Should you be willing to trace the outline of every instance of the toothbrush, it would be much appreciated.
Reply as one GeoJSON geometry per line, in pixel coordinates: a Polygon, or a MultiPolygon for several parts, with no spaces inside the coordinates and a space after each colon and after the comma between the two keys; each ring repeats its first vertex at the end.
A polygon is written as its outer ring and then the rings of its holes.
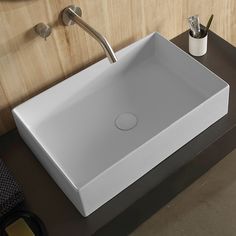
{"type": "Polygon", "coordinates": [[[206,28],[204,32],[203,38],[204,37],[206,36],[208,32],[213,19],[214,15],[212,14],[208,21],[206,28]]]}

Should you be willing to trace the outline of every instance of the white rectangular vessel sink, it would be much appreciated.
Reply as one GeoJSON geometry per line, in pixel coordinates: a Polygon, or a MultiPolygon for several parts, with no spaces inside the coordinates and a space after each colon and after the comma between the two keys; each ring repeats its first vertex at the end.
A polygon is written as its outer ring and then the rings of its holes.
{"type": "Polygon", "coordinates": [[[22,137],[51,176],[77,208],[83,216],[87,216],[137,180],[177,150],[211,125],[227,113],[228,109],[229,85],[172,43],[165,39],[156,32],[117,52],[118,62],[114,64],[109,64],[108,60],[104,59],[16,107],[13,111],[15,122],[22,137]]]}

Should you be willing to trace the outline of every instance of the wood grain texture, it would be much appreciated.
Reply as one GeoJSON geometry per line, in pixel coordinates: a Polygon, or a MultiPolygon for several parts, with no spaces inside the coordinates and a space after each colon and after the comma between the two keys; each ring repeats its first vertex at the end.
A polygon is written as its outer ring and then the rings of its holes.
{"type": "Polygon", "coordinates": [[[65,27],[61,25],[58,19],[59,14],[64,7],[71,4],[79,5],[83,11],[83,19],[90,24],[104,35],[105,35],[115,50],[120,49],[154,31],[158,31],[168,39],[172,38],[188,28],[186,18],[191,15],[198,13],[204,25],[212,13],[215,15],[211,29],[234,45],[236,45],[236,0],[143,0],[49,0],[2,0],[0,3],[0,73],[0,135],[15,127],[11,115],[11,109],[18,104],[74,73],[77,72],[105,56],[98,43],[77,26],[65,27]],[[32,29],[38,22],[44,22],[53,26],[53,33],[46,41],[36,36],[32,29]]]}

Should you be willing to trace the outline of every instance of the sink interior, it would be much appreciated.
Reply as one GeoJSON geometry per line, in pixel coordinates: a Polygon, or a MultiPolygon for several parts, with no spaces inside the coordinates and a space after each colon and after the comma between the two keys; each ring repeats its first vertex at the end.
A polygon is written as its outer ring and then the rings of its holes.
{"type": "MultiPolygon", "coordinates": [[[[132,50],[116,63],[107,67],[107,69],[93,74],[88,78],[77,78],[82,80],[91,79],[84,89],[79,88],[60,103],[60,107],[52,108],[50,113],[45,114],[41,113],[39,121],[30,128],[37,139],[55,161],[57,165],[63,172],[78,188],[82,187],[102,172],[118,162],[128,154],[135,150],[156,135],[212,96],[220,86],[224,86],[224,82],[220,80],[215,81],[212,85],[210,80],[215,80],[210,71],[208,76],[200,77],[204,70],[198,63],[188,60],[176,49],[176,54],[172,56],[167,55],[177,46],[170,44],[167,48],[165,40],[154,33],[145,43],[141,44],[139,50],[132,50]],[[137,126],[127,131],[118,129],[115,123],[116,118],[123,113],[132,113],[137,119],[137,126]]],[[[170,142],[165,145],[172,145],[170,142]]]]}

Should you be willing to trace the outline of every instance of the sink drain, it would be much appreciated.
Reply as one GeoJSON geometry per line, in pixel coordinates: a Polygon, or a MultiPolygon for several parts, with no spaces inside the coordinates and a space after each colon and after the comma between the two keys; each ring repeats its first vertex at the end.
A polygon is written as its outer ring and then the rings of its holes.
{"type": "Polygon", "coordinates": [[[134,114],[130,113],[123,113],[119,115],[115,120],[115,124],[117,128],[121,130],[126,131],[133,129],[137,124],[137,118],[134,114]]]}

